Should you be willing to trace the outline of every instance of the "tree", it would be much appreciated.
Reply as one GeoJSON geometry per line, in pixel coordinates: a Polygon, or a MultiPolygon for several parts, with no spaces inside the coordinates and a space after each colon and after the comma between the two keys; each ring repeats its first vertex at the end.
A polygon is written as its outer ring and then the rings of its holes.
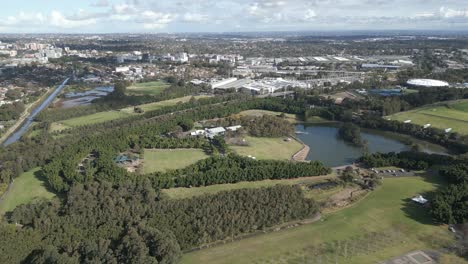
{"type": "Polygon", "coordinates": [[[339,177],[342,182],[347,183],[352,183],[354,180],[356,176],[356,174],[354,171],[353,167],[349,166],[347,166],[341,173],[339,177]]]}
{"type": "Polygon", "coordinates": [[[129,86],[129,83],[124,81],[119,81],[114,84],[114,90],[111,94],[111,96],[117,98],[121,98],[125,97],[127,87],[129,86]]]}
{"type": "Polygon", "coordinates": [[[339,128],[338,133],[339,137],[346,141],[358,146],[362,146],[363,144],[361,137],[360,127],[352,123],[345,123],[339,128]]]}

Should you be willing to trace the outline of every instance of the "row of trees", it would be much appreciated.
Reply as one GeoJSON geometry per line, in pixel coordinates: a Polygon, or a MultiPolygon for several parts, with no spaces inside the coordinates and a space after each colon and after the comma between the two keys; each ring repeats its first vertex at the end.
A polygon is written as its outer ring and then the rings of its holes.
{"type": "Polygon", "coordinates": [[[91,105],[81,106],[65,109],[60,108],[56,109],[52,108],[41,112],[36,118],[37,121],[55,122],[80,116],[92,114],[99,112],[124,108],[126,107],[155,102],[178,98],[185,96],[199,93],[201,90],[199,87],[191,85],[186,85],[180,86],[176,83],[167,88],[159,94],[154,96],[148,95],[126,95],[126,89],[130,84],[126,82],[117,82],[114,86],[114,92],[110,93],[108,96],[94,100],[91,105]]]}
{"type": "Polygon", "coordinates": [[[232,154],[225,157],[220,156],[202,160],[186,168],[164,173],[158,173],[150,174],[149,177],[155,188],[191,187],[194,186],[206,186],[218,184],[233,183],[244,181],[256,181],[270,179],[289,179],[307,176],[316,176],[329,174],[331,169],[323,166],[323,164],[315,161],[311,162],[295,163],[286,161],[266,160],[257,160],[232,154]]]}
{"type": "Polygon", "coordinates": [[[215,194],[179,200],[160,199],[157,191],[144,181],[131,184],[113,185],[105,182],[74,186],[66,196],[63,204],[56,200],[20,206],[7,217],[8,222],[21,224],[22,228],[15,229],[5,224],[0,225],[0,233],[2,237],[0,244],[0,263],[175,263],[179,259],[182,250],[187,250],[213,242],[264,229],[282,223],[311,217],[318,212],[318,206],[313,200],[304,198],[302,191],[298,187],[280,186],[258,189],[246,189],[227,191],[215,194]]]}

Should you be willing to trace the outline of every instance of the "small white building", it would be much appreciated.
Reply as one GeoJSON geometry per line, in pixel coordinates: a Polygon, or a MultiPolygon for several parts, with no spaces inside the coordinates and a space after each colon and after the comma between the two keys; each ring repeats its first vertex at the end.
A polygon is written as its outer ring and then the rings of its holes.
{"type": "Polygon", "coordinates": [[[243,127],[241,125],[238,125],[234,126],[226,127],[226,130],[229,131],[233,131],[233,132],[238,130],[243,127]]]}
{"type": "Polygon", "coordinates": [[[191,132],[191,136],[201,136],[205,135],[206,131],[205,133],[205,130],[197,130],[193,132],[191,132]]]}
{"type": "Polygon", "coordinates": [[[218,127],[214,128],[206,129],[206,133],[205,131],[207,137],[213,139],[215,136],[222,135],[226,132],[225,128],[221,127],[218,127]]]}
{"type": "Polygon", "coordinates": [[[115,70],[116,73],[120,73],[129,72],[130,70],[130,68],[128,67],[116,67],[115,70]]]}
{"type": "Polygon", "coordinates": [[[412,198],[411,200],[415,202],[423,205],[427,203],[429,201],[422,196],[420,195],[417,196],[412,198]]]}

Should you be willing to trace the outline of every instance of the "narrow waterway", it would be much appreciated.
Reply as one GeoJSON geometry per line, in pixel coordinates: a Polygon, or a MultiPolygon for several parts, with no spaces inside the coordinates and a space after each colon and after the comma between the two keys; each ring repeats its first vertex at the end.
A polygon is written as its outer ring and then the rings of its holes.
{"type": "Polygon", "coordinates": [[[35,117],[52,102],[57,95],[62,91],[69,79],[68,77],[67,79],[63,81],[63,83],[58,86],[41,104],[34,109],[21,125],[19,129],[18,129],[12,134],[3,142],[3,146],[7,146],[19,140],[24,133],[26,133],[29,128],[34,120],[35,117]]]}

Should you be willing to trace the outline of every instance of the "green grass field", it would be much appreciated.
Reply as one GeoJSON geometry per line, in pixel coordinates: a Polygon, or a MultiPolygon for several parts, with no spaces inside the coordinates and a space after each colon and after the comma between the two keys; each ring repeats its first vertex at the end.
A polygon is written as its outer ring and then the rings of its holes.
{"type": "Polygon", "coordinates": [[[208,157],[202,150],[198,149],[145,149],[144,155],[143,166],[143,170],[144,174],[159,171],[164,171],[178,169],[186,167],[208,157]]]}
{"type": "Polygon", "coordinates": [[[52,199],[55,195],[47,190],[44,185],[44,181],[40,179],[34,174],[41,170],[37,168],[24,173],[14,180],[12,187],[9,191],[3,198],[0,202],[0,215],[2,215],[6,212],[13,210],[16,206],[28,203],[38,198],[52,199]]]}
{"type": "Polygon", "coordinates": [[[325,176],[307,177],[294,179],[274,180],[267,180],[251,182],[241,182],[233,184],[223,184],[200,187],[186,188],[179,188],[165,189],[161,191],[172,199],[180,199],[203,195],[206,194],[214,194],[223,191],[250,188],[248,189],[256,188],[269,187],[274,186],[280,184],[286,185],[305,184],[309,184],[326,181],[327,179],[331,179],[337,177],[334,175],[329,175],[325,176]]]}
{"type": "MultiPolygon", "coordinates": [[[[104,122],[132,116],[140,114],[134,113],[134,107],[123,108],[125,109],[100,112],[94,114],[82,116],[57,122],[51,123],[51,132],[65,130],[63,129],[86,125],[100,123],[104,122]]],[[[139,105],[144,111],[150,111],[159,109],[166,106],[170,106],[175,105],[179,103],[185,103],[190,100],[191,96],[184,97],[168,100],[158,102],[139,105]]],[[[198,96],[195,98],[199,99],[207,96],[198,96]]]]}
{"type": "Polygon", "coordinates": [[[388,117],[392,120],[397,120],[402,122],[408,120],[412,120],[412,123],[420,125],[431,124],[433,127],[442,129],[453,128],[452,132],[456,132],[462,134],[468,134],[468,100],[464,100],[460,101],[445,104],[441,103],[423,107],[409,111],[398,113],[388,117]]]}
{"type": "Polygon", "coordinates": [[[286,260],[302,254],[308,254],[309,247],[333,241],[353,241],[352,239],[366,233],[373,232],[393,232],[399,234],[398,239],[380,248],[374,252],[358,255],[341,263],[375,263],[417,249],[439,248],[440,244],[451,240],[451,236],[446,227],[433,225],[428,210],[409,201],[408,199],[423,192],[433,190],[440,182],[438,178],[432,177],[425,179],[418,177],[384,179],[383,185],[369,195],[363,200],[345,209],[325,215],[317,222],[297,227],[260,235],[234,242],[206,249],[185,254],[182,259],[181,263],[203,263],[207,264],[216,263],[304,263],[302,262],[291,262],[286,260]]]}
{"type": "Polygon", "coordinates": [[[127,88],[127,92],[131,94],[148,95],[157,95],[164,91],[164,90],[170,86],[169,84],[163,81],[153,81],[155,82],[136,83],[131,86],[127,88]]]}
{"type": "Polygon", "coordinates": [[[298,141],[292,140],[288,142],[284,141],[284,138],[274,138],[252,137],[245,137],[246,140],[249,146],[229,146],[238,154],[244,156],[248,156],[250,155],[260,160],[268,159],[283,160],[290,160],[292,156],[300,150],[301,150],[302,146],[298,141]]]}

